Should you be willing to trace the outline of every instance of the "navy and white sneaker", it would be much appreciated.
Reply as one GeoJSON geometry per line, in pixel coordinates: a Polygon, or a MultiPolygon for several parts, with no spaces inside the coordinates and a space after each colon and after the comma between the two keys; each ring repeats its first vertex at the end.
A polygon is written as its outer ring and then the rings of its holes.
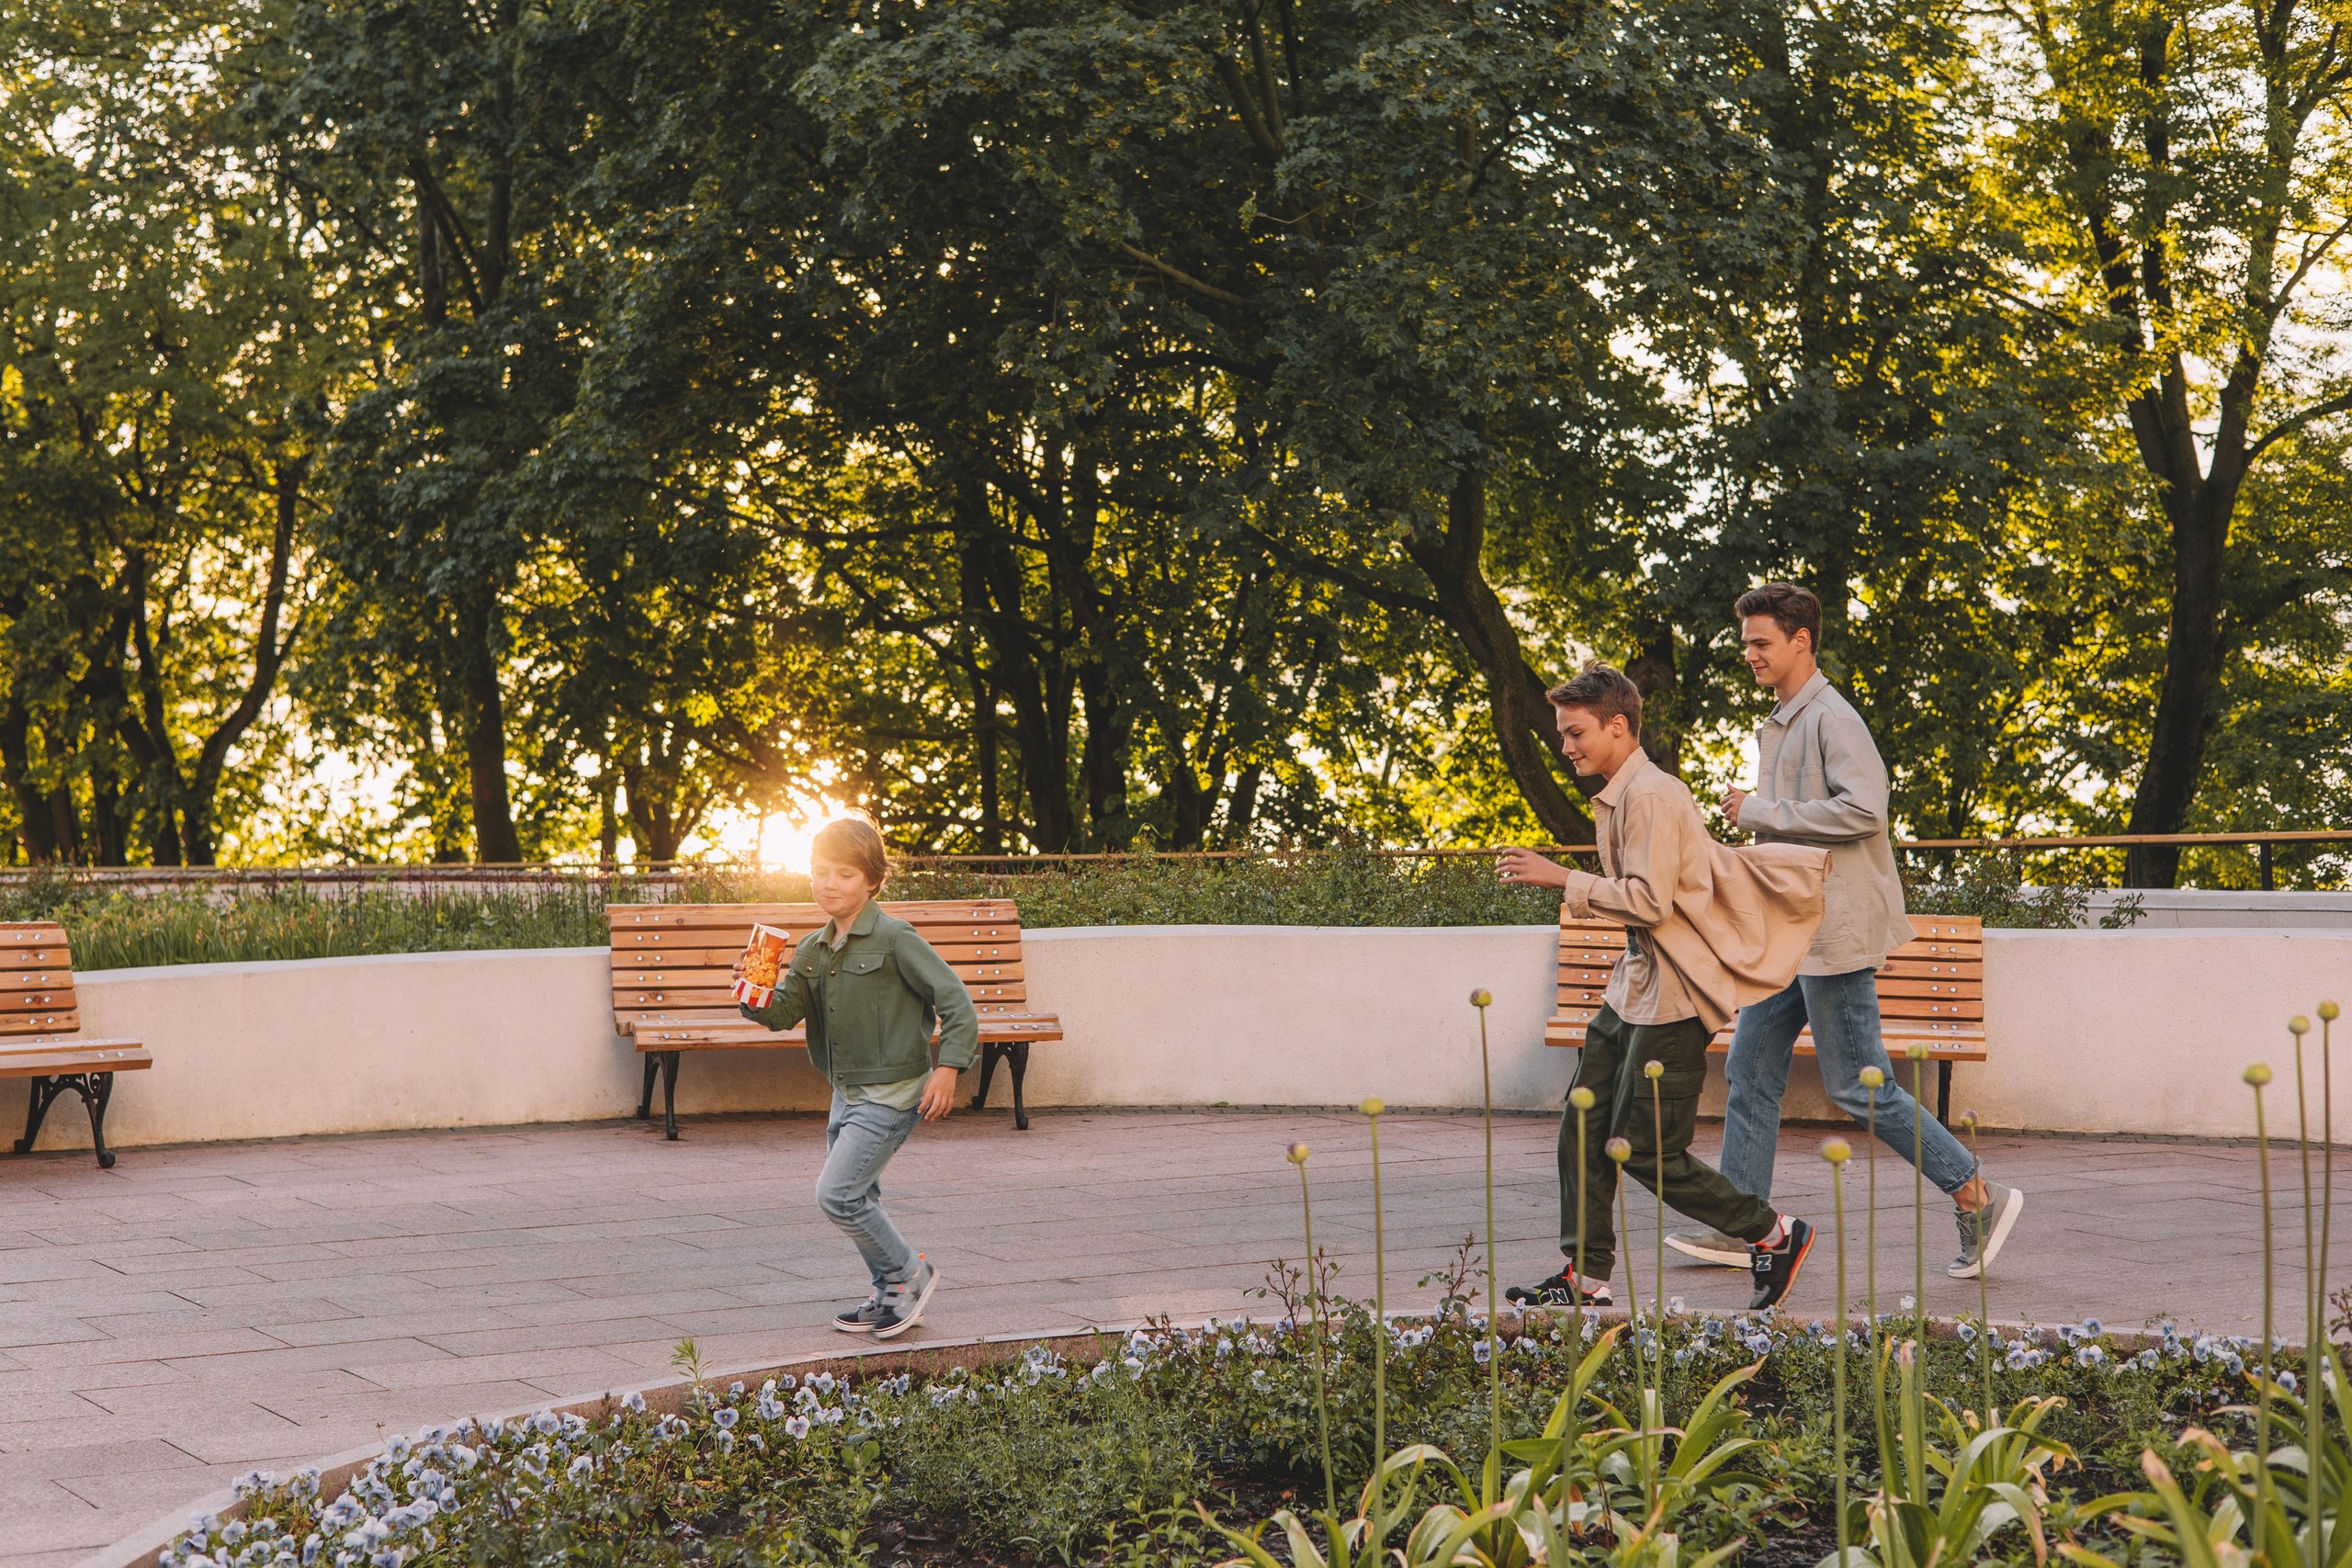
{"type": "Polygon", "coordinates": [[[858,1306],[845,1309],[833,1316],[832,1327],[845,1333],[865,1335],[874,1333],[881,1310],[881,1295],[879,1292],[858,1306]]]}
{"type": "Polygon", "coordinates": [[[1750,1248],[1751,1269],[1754,1289],[1749,1310],[1759,1311],[1778,1305],[1793,1284],[1815,1238],[1815,1228],[1800,1218],[1786,1218],[1782,1241],[1776,1247],[1755,1246],[1750,1248]]]}
{"type": "Polygon", "coordinates": [[[915,1327],[938,1283],[938,1273],[922,1254],[917,1255],[915,1270],[907,1280],[887,1286],[881,1295],[872,1332],[876,1340],[893,1338],[915,1327]]]}
{"type": "MultiPolygon", "coordinates": [[[[1564,1267],[1558,1272],[1532,1286],[1511,1286],[1505,1291],[1506,1300],[1522,1307],[1563,1307],[1577,1304],[1579,1298],[1578,1284],[1571,1269],[1564,1267]]],[[[1613,1300],[1609,1281],[1588,1280],[1583,1281],[1581,1300],[1583,1305],[1603,1307],[1612,1305],[1613,1300]]]]}

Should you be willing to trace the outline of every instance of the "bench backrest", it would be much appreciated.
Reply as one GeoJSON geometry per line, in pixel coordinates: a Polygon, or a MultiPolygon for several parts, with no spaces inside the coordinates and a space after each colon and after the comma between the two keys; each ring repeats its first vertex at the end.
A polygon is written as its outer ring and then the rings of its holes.
{"type": "MultiPolygon", "coordinates": [[[[612,958],[613,1005],[616,1017],[651,1011],[683,1015],[704,1011],[733,1018],[738,1010],[729,991],[732,967],[756,923],[785,930],[797,943],[822,930],[828,918],[814,904],[608,905],[612,958]]],[[[911,924],[942,954],[982,1008],[1002,1008],[1026,1002],[1018,908],[1012,900],[882,901],[882,910],[911,924]]]]}
{"type": "MultiPolygon", "coordinates": [[[[1982,1032],[1984,965],[1981,919],[1972,917],[1913,915],[1914,940],[1897,950],[1877,975],[1880,1010],[1888,1032],[1982,1032]]],[[[1582,1022],[1598,1011],[1610,970],[1624,946],[1624,929],[1611,922],[1572,919],[1563,915],[1558,950],[1557,1015],[1582,1022]]]]}
{"type": "Polygon", "coordinates": [[[63,928],[53,922],[0,923],[0,1036],[74,1032],[81,1027],[74,995],[71,953],[63,928]]]}

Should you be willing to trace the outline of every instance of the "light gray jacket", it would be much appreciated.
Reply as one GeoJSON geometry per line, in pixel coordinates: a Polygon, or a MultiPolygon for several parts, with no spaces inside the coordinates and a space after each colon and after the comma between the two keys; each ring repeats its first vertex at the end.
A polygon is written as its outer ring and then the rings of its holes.
{"type": "Polygon", "coordinates": [[[1793,697],[1779,705],[1758,728],[1758,784],[1741,807],[1738,824],[1759,842],[1787,842],[1825,848],[1830,852],[1824,919],[1798,973],[1829,976],[1881,967],[1893,951],[1914,939],[1889,837],[1889,777],[1867,728],[1852,705],[1817,672],[1793,697]]]}

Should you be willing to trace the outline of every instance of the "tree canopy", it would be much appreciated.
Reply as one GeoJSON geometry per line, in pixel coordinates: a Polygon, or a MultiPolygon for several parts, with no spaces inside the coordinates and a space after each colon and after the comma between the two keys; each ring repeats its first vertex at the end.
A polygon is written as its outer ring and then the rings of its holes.
{"type": "MultiPolygon", "coordinates": [[[[854,799],[908,845],[974,852],[1590,837],[1589,812],[1554,750],[1545,689],[1593,657],[1622,664],[1644,690],[1650,751],[1702,789],[1734,781],[1763,697],[1738,661],[1731,601],[1760,580],[1805,582],[1826,604],[1825,663],[1880,737],[1912,833],[2345,827],[2352,503],[2352,15],[2340,0],[11,0],[0,30],[0,826],[16,858],[98,862],[674,855],[719,813],[854,799]]],[[[2177,855],[2135,856],[2135,881],[2170,882],[2177,855]]]]}

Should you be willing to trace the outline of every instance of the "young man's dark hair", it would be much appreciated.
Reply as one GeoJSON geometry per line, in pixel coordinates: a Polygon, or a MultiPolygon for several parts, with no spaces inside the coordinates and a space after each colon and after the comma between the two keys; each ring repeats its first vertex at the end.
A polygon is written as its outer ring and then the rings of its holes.
{"type": "Polygon", "coordinates": [[[1792,638],[1801,629],[1809,635],[1809,651],[1819,656],[1823,609],[1815,593],[1797,584],[1777,582],[1761,585],[1740,596],[1735,605],[1735,615],[1741,620],[1753,616],[1770,616],[1786,637],[1792,638]]]}
{"type": "Polygon", "coordinates": [[[1547,699],[1554,706],[1580,708],[1592,713],[1605,725],[1610,717],[1622,715],[1627,719],[1630,734],[1640,736],[1643,701],[1638,688],[1630,678],[1611,666],[1597,662],[1589,665],[1580,674],[1546,691],[1547,699]]]}

